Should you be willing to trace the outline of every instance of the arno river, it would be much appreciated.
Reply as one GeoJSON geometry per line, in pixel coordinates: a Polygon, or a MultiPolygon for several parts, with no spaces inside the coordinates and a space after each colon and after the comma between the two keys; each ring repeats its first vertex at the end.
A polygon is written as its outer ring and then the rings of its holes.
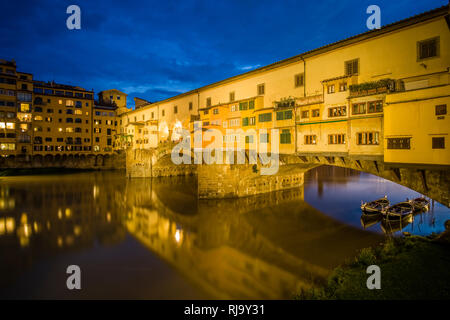
{"type": "Polygon", "coordinates": [[[372,200],[387,195],[392,203],[419,196],[416,192],[372,175],[346,169],[324,166],[305,173],[305,186],[301,188],[234,200],[196,200],[195,178],[136,179],[128,180],[120,172],[96,172],[72,174],[10,177],[0,177],[0,298],[109,298],[164,299],[251,298],[269,299],[292,298],[299,288],[313,286],[326,278],[332,268],[355,256],[359,249],[379,243],[386,237],[404,232],[423,235],[444,230],[444,222],[450,218],[450,209],[438,203],[432,203],[430,211],[416,216],[408,225],[397,226],[381,224],[363,225],[361,221],[360,200],[372,200]],[[66,267],[77,264],[81,269],[81,290],[69,291],[66,286],[66,267]]]}

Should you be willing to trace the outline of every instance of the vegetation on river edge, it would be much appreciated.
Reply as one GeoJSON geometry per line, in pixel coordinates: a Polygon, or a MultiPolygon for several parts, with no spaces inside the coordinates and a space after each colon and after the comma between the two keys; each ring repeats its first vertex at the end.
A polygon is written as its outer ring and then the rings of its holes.
{"type": "Polygon", "coordinates": [[[415,236],[410,236],[399,238],[390,238],[375,248],[366,248],[360,251],[359,255],[352,261],[335,269],[329,277],[327,282],[323,287],[304,290],[297,294],[296,299],[338,299],[353,300],[372,299],[376,300],[383,299],[450,299],[450,231],[448,230],[439,235],[433,234],[427,237],[415,236]],[[378,265],[381,270],[381,289],[369,290],[365,284],[370,275],[365,272],[369,265],[378,265]]]}

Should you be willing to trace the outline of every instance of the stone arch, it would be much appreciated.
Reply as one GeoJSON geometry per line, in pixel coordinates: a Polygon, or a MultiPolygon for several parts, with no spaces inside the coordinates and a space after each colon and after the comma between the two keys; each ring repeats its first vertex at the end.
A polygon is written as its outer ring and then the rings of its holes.
{"type": "Polygon", "coordinates": [[[45,155],[43,161],[45,166],[49,167],[54,166],[54,158],[52,154],[49,154],[45,155]]]}
{"type": "Polygon", "coordinates": [[[102,154],[98,154],[97,156],[96,154],[95,161],[95,166],[103,166],[104,162],[103,164],[104,159],[102,154]]]}
{"type": "Polygon", "coordinates": [[[43,156],[40,154],[38,154],[33,156],[32,163],[34,167],[42,167],[43,165],[43,156]]]}

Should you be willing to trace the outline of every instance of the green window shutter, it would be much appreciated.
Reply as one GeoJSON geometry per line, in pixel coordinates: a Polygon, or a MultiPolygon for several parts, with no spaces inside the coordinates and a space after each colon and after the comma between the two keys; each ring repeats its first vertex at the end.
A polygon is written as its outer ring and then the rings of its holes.
{"type": "Polygon", "coordinates": [[[287,110],[289,111],[285,111],[284,115],[284,119],[292,119],[292,110],[287,110]]]}
{"type": "Polygon", "coordinates": [[[240,111],[245,110],[247,110],[248,106],[248,102],[241,102],[239,105],[239,109],[240,111]]]}
{"type": "Polygon", "coordinates": [[[248,106],[249,109],[254,109],[254,100],[250,100],[252,101],[249,101],[249,105],[248,106]]]}
{"type": "Polygon", "coordinates": [[[244,126],[248,126],[248,117],[244,118],[242,120],[242,125],[244,126]]]}
{"type": "Polygon", "coordinates": [[[283,112],[281,111],[279,112],[277,112],[276,115],[276,120],[283,120],[284,119],[283,116],[283,112]]]}

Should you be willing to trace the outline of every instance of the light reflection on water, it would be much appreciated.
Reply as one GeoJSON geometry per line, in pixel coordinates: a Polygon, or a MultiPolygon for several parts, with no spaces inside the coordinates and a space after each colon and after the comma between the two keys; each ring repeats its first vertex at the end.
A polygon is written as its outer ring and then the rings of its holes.
{"type": "MultiPolygon", "coordinates": [[[[137,179],[128,180],[120,173],[106,172],[45,176],[0,178],[0,297],[9,298],[128,298],[165,299],[229,298],[290,298],[301,287],[309,287],[323,281],[333,267],[354,256],[358,250],[382,241],[384,237],[379,223],[364,230],[360,223],[360,200],[370,200],[387,193],[392,202],[415,196],[415,192],[379,178],[348,169],[321,167],[310,171],[305,178],[305,187],[235,200],[220,200],[198,201],[196,195],[195,178],[137,179]],[[66,277],[65,268],[72,263],[82,268],[82,290],[77,292],[68,291],[65,286],[66,277]]],[[[444,221],[450,217],[448,209],[437,203],[431,212],[416,217],[415,222],[402,230],[418,234],[442,231],[444,221]]]]}

